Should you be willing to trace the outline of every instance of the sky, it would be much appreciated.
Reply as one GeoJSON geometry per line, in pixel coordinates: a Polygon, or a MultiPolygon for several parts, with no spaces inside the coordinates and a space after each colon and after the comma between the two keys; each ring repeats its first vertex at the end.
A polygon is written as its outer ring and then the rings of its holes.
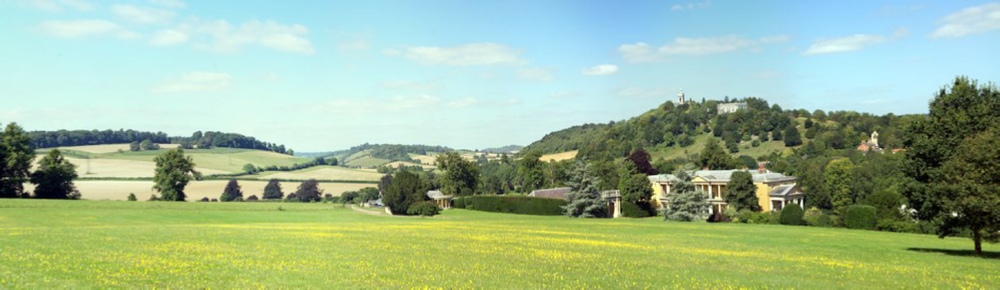
{"type": "Polygon", "coordinates": [[[180,1],[0,0],[0,123],[16,122],[27,130],[90,129],[133,129],[186,137],[197,130],[234,132],[289,146],[298,152],[333,151],[364,143],[443,145],[459,149],[480,149],[511,144],[526,145],[552,132],[576,125],[624,120],[676,99],[681,89],[689,100],[755,96],[787,109],[849,110],[879,114],[925,113],[933,94],[961,74],[985,83],[1000,81],[1000,2],[968,1],[604,1],[180,1]]]}

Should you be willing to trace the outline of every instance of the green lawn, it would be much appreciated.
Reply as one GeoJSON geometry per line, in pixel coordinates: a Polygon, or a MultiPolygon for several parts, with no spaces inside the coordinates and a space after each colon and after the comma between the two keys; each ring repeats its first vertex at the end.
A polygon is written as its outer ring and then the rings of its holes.
{"type": "Polygon", "coordinates": [[[972,244],[968,239],[939,239],[933,236],[834,229],[764,225],[685,223],[670,223],[654,219],[581,220],[562,217],[537,217],[450,210],[435,218],[372,216],[330,204],[251,203],[188,203],[0,200],[0,289],[105,288],[326,288],[330,289],[442,287],[447,288],[713,288],[1000,288],[1000,247],[992,243],[984,246],[991,258],[969,257],[972,244]]]}

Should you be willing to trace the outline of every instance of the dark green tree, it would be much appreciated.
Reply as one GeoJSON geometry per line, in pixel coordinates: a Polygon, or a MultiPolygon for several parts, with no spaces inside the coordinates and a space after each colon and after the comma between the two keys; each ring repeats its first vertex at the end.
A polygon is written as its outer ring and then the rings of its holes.
{"type": "Polygon", "coordinates": [[[26,195],[23,188],[23,183],[29,181],[31,164],[35,156],[34,150],[31,146],[31,139],[20,126],[12,122],[7,125],[4,131],[0,136],[0,198],[7,198],[20,197],[26,195]]]}
{"type": "Polygon", "coordinates": [[[715,170],[729,169],[733,167],[733,159],[725,152],[716,139],[712,138],[708,142],[699,155],[697,161],[698,168],[705,168],[715,170]]]}
{"type": "Polygon", "coordinates": [[[992,128],[987,131],[976,135],[963,141],[950,159],[943,164],[943,172],[945,183],[939,187],[942,211],[955,213],[943,216],[944,222],[939,230],[939,236],[957,235],[964,229],[971,231],[976,254],[982,256],[982,241],[995,242],[1000,241],[1000,128],[992,128]]]}
{"type": "Polygon", "coordinates": [[[544,179],[543,166],[542,161],[540,161],[541,153],[537,151],[533,151],[528,153],[519,160],[518,161],[517,171],[519,179],[521,182],[521,191],[525,192],[529,192],[542,187],[545,181],[544,179]]]}
{"type": "Polygon", "coordinates": [[[674,186],[673,190],[674,194],[667,195],[667,205],[664,209],[664,220],[685,221],[703,220],[707,218],[707,214],[711,205],[708,203],[708,194],[700,190],[696,190],[689,174],[683,170],[677,170],[674,174],[678,179],[674,186]]]}
{"type": "Polygon", "coordinates": [[[157,150],[159,149],[159,145],[155,144],[151,139],[144,139],[140,144],[141,149],[143,150],[150,151],[157,150]]]}
{"type": "Polygon", "coordinates": [[[464,196],[473,195],[479,183],[480,171],[480,167],[475,163],[464,158],[456,152],[448,152],[437,156],[436,161],[437,168],[444,171],[441,177],[441,190],[444,194],[448,194],[458,196],[464,196]]]}
{"type": "Polygon", "coordinates": [[[195,165],[191,157],[184,155],[183,149],[177,148],[163,153],[154,158],[156,166],[155,173],[153,178],[154,184],[153,188],[160,193],[160,199],[166,201],[185,201],[186,197],[184,189],[191,180],[201,180],[201,173],[194,169],[195,165]]]}
{"type": "Polygon", "coordinates": [[[243,193],[241,187],[236,179],[230,179],[225,187],[223,192],[218,200],[221,202],[239,201],[243,199],[243,193]]]}
{"type": "Polygon", "coordinates": [[[142,148],[139,141],[134,141],[129,144],[130,151],[140,151],[142,148]]]}
{"type": "Polygon", "coordinates": [[[723,196],[729,207],[733,207],[736,211],[747,210],[758,212],[756,211],[762,211],[756,194],[757,187],[753,184],[752,174],[747,171],[736,171],[731,176],[723,196]]]}
{"type": "Polygon", "coordinates": [[[783,137],[784,143],[786,147],[798,146],[802,144],[801,136],[798,130],[794,124],[791,124],[786,127],[784,132],[781,137],[783,137]]]}
{"type": "Polygon", "coordinates": [[[264,200],[281,200],[284,196],[281,186],[280,182],[276,179],[270,179],[266,185],[263,192],[262,196],[264,200]]]}
{"type": "Polygon", "coordinates": [[[252,164],[250,163],[248,163],[243,166],[243,172],[247,174],[252,174],[257,172],[257,168],[252,164]]]}
{"type": "Polygon", "coordinates": [[[633,169],[631,163],[627,162],[624,166],[621,167],[621,174],[617,188],[621,192],[623,202],[628,202],[639,205],[644,204],[648,204],[653,193],[651,185],[647,174],[636,172],[638,169],[633,169]]]}
{"type": "Polygon", "coordinates": [[[323,192],[324,191],[318,188],[318,181],[315,179],[310,179],[302,182],[294,193],[298,200],[302,202],[318,202],[322,200],[321,197],[323,192]]]}
{"type": "Polygon", "coordinates": [[[601,195],[599,187],[600,182],[591,169],[590,164],[578,159],[570,170],[571,179],[567,184],[572,188],[571,192],[567,195],[568,201],[567,205],[563,206],[565,215],[572,217],[592,218],[599,217],[605,217],[607,214],[607,205],[601,195]]]}
{"type": "Polygon", "coordinates": [[[404,170],[396,172],[383,192],[382,202],[394,214],[407,214],[407,211],[411,206],[428,198],[426,195],[427,189],[424,184],[416,174],[404,170]]]}
{"type": "Polygon", "coordinates": [[[75,170],[76,166],[65,159],[58,149],[52,149],[46,156],[41,159],[36,170],[31,176],[31,183],[35,184],[34,195],[35,198],[53,199],[67,199],[76,190],[73,181],[78,176],[75,170]]]}

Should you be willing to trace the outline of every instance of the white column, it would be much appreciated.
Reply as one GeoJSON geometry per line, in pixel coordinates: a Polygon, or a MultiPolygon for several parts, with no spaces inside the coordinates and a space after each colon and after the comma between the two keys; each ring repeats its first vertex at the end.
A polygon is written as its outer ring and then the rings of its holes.
{"type": "Polygon", "coordinates": [[[714,193],[713,192],[713,188],[710,183],[708,186],[708,192],[710,196],[710,198],[714,199],[715,197],[714,193]]]}

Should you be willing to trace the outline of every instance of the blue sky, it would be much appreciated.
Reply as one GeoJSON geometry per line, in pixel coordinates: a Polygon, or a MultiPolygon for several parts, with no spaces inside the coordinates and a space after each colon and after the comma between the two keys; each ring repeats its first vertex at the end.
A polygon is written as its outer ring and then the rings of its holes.
{"type": "Polygon", "coordinates": [[[674,98],[681,88],[690,99],[757,96],[787,108],[860,111],[881,114],[925,113],[933,93],[959,74],[986,82],[1000,81],[1000,2],[966,1],[849,1],[845,3],[823,1],[357,1],[201,1],[159,0],[137,1],[30,0],[0,2],[0,33],[6,36],[0,50],[0,123],[17,122],[29,130],[133,128],[186,136],[197,130],[237,132],[286,145],[300,152],[336,150],[366,142],[442,145],[467,149],[531,143],[549,132],[584,123],[600,123],[632,117],[674,98]]]}

